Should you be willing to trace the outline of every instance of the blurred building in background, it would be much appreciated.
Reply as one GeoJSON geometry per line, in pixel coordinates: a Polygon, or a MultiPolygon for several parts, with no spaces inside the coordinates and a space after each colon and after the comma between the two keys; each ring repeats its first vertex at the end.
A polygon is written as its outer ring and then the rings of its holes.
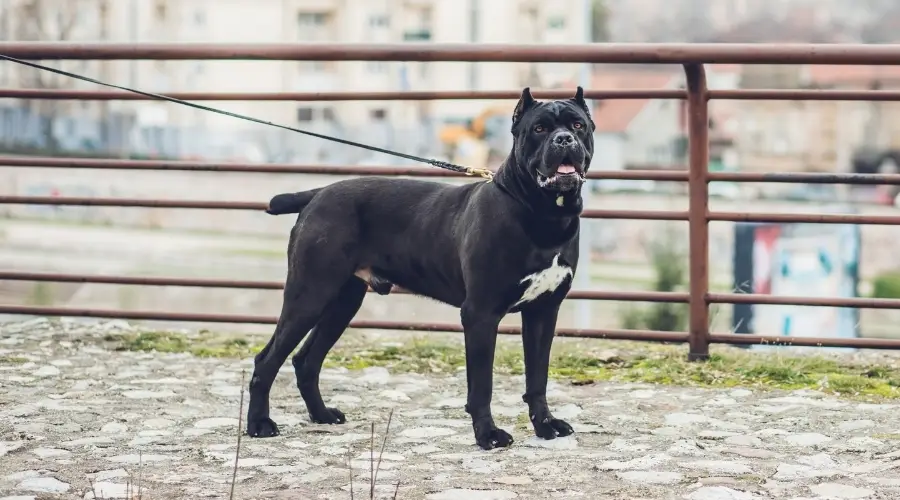
{"type": "MultiPolygon", "coordinates": [[[[106,41],[116,43],[166,43],[170,42],[251,43],[339,42],[372,44],[408,42],[462,43],[581,43],[586,40],[577,0],[546,2],[529,0],[276,0],[260,2],[236,0],[6,0],[0,7],[3,40],[80,41],[106,41]]],[[[283,92],[435,90],[496,90],[526,86],[551,87],[577,78],[578,65],[363,62],[198,61],[94,61],[67,63],[65,68],[112,82],[163,93],[176,90],[212,92],[283,92]]],[[[342,152],[325,143],[249,125],[235,119],[160,102],[116,101],[108,103],[36,103],[44,115],[61,116],[53,126],[68,131],[79,130],[89,137],[76,140],[67,132],[65,142],[118,144],[127,138],[99,136],[86,123],[98,117],[128,121],[137,127],[136,147],[151,155],[206,156],[216,149],[226,156],[265,160],[297,160],[339,161],[342,152]]],[[[391,101],[376,102],[350,102],[266,103],[242,102],[212,103],[229,110],[280,123],[347,136],[379,145],[403,144],[410,152],[436,150],[443,122],[462,123],[496,103],[477,101],[417,102],[391,101]]],[[[94,86],[6,64],[0,65],[1,85],[46,88],[90,88],[94,86]]],[[[126,128],[117,121],[116,131],[126,128]]]]}
{"type": "MultiPolygon", "coordinates": [[[[283,43],[583,43],[587,37],[581,0],[271,0],[4,0],[0,5],[0,39],[24,41],[106,41],[116,43],[210,42],[283,43]]],[[[231,160],[383,164],[392,160],[330,143],[168,103],[141,101],[11,101],[0,104],[0,128],[6,149],[38,148],[106,154],[231,160]]],[[[210,92],[295,92],[498,89],[573,87],[579,79],[579,64],[220,61],[65,61],[64,68],[121,84],[162,93],[178,90],[210,92]]],[[[880,0],[591,0],[594,41],[661,42],[887,42],[896,40],[900,29],[900,3],[880,0]]],[[[713,138],[723,147],[712,156],[726,168],[753,170],[851,170],[863,151],[866,165],[900,162],[900,107],[891,103],[714,101],[711,105],[713,138]]],[[[438,156],[469,164],[496,163],[508,148],[508,122],[513,102],[462,101],[424,102],[392,101],[308,102],[214,102],[210,105],[272,121],[423,155],[438,156]]],[[[596,102],[598,135],[606,168],[683,168],[686,154],[683,104],[659,99],[596,102]]],[[[732,66],[708,66],[710,88],[900,88],[900,73],[888,67],[732,66]]],[[[684,85],[681,68],[595,65],[593,88],[677,88],[684,85]]],[[[6,63],[0,64],[0,85],[9,87],[93,89],[97,86],[6,63]]]]}

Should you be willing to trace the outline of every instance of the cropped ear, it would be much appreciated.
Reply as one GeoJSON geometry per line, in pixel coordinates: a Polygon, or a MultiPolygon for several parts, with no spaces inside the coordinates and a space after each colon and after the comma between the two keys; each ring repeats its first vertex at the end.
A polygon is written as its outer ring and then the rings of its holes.
{"type": "Polygon", "coordinates": [[[584,92],[582,87],[578,86],[574,97],[572,100],[584,111],[588,118],[593,124],[589,106],[584,97],[584,92]]]}
{"type": "Polygon", "coordinates": [[[523,89],[520,99],[517,104],[512,117],[512,128],[514,129],[526,112],[534,106],[536,102],[532,95],[529,86],[523,89]]]}

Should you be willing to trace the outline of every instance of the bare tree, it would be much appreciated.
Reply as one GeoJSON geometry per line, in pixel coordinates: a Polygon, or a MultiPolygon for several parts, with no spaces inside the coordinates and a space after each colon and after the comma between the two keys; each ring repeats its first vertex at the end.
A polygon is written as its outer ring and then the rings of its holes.
{"type": "Polygon", "coordinates": [[[610,15],[610,11],[606,0],[591,0],[591,34],[592,42],[606,42],[610,40],[610,32],[609,27],[610,15]]]}
{"type": "MultiPolygon", "coordinates": [[[[97,0],[3,0],[3,18],[9,21],[9,38],[18,41],[37,41],[60,42],[70,41],[76,38],[80,30],[85,29],[88,22],[97,22],[96,9],[98,5],[97,0]]],[[[75,80],[56,74],[31,68],[20,67],[16,69],[17,81],[21,87],[36,89],[59,89],[72,88],[75,84],[75,80]]],[[[64,104],[54,100],[25,101],[26,108],[34,112],[42,118],[42,131],[45,141],[45,147],[56,150],[58,145],[53,133],[54,126],[60,113],[64,108],[64,104]]],[[[61,67],[61,61],[45,61],[41,63],[53,67],[61,67]]],[[[87,66],[81,63],[81,69],[87,66]]]]}
{"type": "MultiPolygon", "coordinates": [[[[543,36],[543,30],[541,26],[539,12],[537,8],[529,5],[522,10],[524,18],[524,25],[520,28],[526,33],[529,40],[533,43],[541,43],[543,36]]],[[[525,87],[541,87],[541,77],[538,63],[526,63],[525,69],[520,78],[520,86],[525,87]]]]}

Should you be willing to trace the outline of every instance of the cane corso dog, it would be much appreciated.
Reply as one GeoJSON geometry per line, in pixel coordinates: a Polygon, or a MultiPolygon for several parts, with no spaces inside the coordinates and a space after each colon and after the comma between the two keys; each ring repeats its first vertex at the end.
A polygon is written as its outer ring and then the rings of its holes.
{"type": "Polygon", "coordinates": [[[572,99],[540,102],[525,88],[512,116],[513,148],[492,180],[458,185],[417,180],[368,177],[340,181],[316,190],[276,195],[269,203],[268,214],[299,214],[287,245],[288,267],[281,314],[271,340],[255,358],[255,369],[249,384],[248,436],[271,437],[280,433],[269,412],[269,390],[281,366],[307,333],[311,335],[292,359],[299,390],[313,423],[344,424],[345,414],[324,404],[319,387],[319,374],[325,358],[362,305],[369,285],[378,293],[387,294],[393,285],[459,308],[464,333],[467,383],[466,413],[470,414],[477,444],[484,449],[509,446],[514,438],[496,426],[491,413],[493,360],[499,323],[507,313],[521,312],[526,386],[524,397],[536,435],[547,440],[573,433],[571,425],[553,416],[546,401],[549,358],[560,306],[571,286],[579,255],[579,217],[583,207],[581,191],[592,157],[594,124],[580,86],[572,99]]]}

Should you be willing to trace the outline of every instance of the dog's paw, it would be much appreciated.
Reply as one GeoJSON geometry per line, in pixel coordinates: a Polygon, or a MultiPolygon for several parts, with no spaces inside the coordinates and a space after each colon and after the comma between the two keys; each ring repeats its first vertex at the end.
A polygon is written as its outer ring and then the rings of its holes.
{"type": "Polygon", "coordinates": [[[248,420],[247,425],[247,435],[256,438],[261,438],[274,437],[280,434],[277,424],[271,418],[258,418],[248,420]]]}
{"type": "Polygon", "coordinates": [[[309,415],[311,422],[318,424],[344,424],[346,421],[345,415],[339,410],[335,408],[325,408],[324,412],[309,415]]]}
{"type": "Polygon", "coordinates": [[[504,430],[492,426],[485,429],[484,431],[476,433],[476,442],[483,450],[490,450],[496,448],[503,448],[511,446],[514,441],[512,436],[504,430]]]}
{"type": "Polygon", "coordinates": [[[568,423],[563,420],[551,417],[547,417],[539,421],[534,421],[534,426],[535,434],[540,438],[549,440],[570,435],[574,433],[574,429],[568,423]]]}

